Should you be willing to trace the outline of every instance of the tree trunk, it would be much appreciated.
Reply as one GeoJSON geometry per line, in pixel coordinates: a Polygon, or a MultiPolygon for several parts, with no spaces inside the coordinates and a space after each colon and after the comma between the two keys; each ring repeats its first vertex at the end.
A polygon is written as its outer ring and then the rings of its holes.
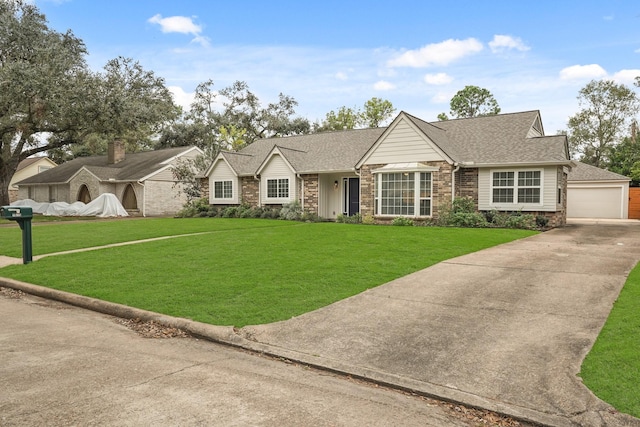
{"type": "Polygon", "coordinates": [[[9,195],[9,184],[13,175],[15,171],[15,168],[11,168],[6,165],[0,169],[0,206],[5,206],[10,204],[9,195]]]}

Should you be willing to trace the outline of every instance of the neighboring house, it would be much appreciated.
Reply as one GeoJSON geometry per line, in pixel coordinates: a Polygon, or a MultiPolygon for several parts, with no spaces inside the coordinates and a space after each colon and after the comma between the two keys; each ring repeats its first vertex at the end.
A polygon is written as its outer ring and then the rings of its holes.
{"type": "Polygon", "coordinates": [[[76,158],[55,168],[18,182],[20,199],[31,199],[37,202],[54,202],[61,201],[69,203],[80,201],[87,203],[104,193],[113,193],[128,212],[145,216],[154,216],[173,215],[182,208],[186,200],[181,184],[177,182],[173,175],[172,168],[179,160],[193,158],[202,153],[198,147],[182,147],[135,153],[125,154],[123,143],[109,143],[108,155],[76,158]]]}
{"type": "Polygon", "coordinates": [[[402,215],[419,220],[437,217],[440,211],[457,196],[472,197],[479,211],[525,212],[548,217],[551,225],[564,225],[566,218],[567,171],[574,163],[569,159],[566,136],[545,136],[539,111],[527,112],[442,121],[429,123],[403,112],[387,127],[258,140],[240,151],[220,153],[206,172],[209,202],[214,205],[235,205],[243,203],[253,206],[281,205],[296,200],[300,202],[304,210],[325,218],[336,218],[338,214],[372,216],[380,223],[402,215]]]}
{"type": "Polygon", "coordinates": [[[629,206],[629,186],[630,178],[622,175],[576,161],[577,165],[571,171],[568,176],[567,216],[571,218],[603,218],[624,219],[628,218],[629,206]]]}
{"type": "Polygon", "coordinates": [[[10,204],[19,199],[18,198],[18,188],[15,184],[20,181],[49,169],[57,166],[57,164],[47,157],[41,156],[39,157],[31,157],[21,161],[9,184],[9,194],[10,204]]]}

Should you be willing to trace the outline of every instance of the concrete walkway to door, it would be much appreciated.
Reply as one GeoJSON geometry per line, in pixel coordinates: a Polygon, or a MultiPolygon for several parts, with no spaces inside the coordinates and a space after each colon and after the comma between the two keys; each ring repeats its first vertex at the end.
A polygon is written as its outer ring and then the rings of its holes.
{"type": "Polygon", "coordinates": [[[640,425],[640,420],[617,413],[597,398],[582,384],[578,375],[582,360],[592,346],[631,270],[640,259],[640,223],[627,221],[575,221],[568,226],[514,242],[449,260],[316,311],[280,323],[247,327],[240,331],[244,337],[290,357],[358,375],[552,425],[640,425]]]}

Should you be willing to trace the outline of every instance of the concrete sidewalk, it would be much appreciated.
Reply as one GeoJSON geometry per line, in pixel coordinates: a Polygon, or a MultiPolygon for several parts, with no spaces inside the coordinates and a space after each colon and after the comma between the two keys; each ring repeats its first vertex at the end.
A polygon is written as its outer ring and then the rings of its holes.
{"type": "Polygon", "coordinates": [[[160,321],[210,339],[390,385],[395,387],[491,410],[545,425],[563,426],[640,425],[640,420],[619,413],[593,396],[577,377],[582,360],[593,344],[629,272],[640,259],[640,222],[576,221],[567,227],[450,260],[310,313],[279,323],[247,327],[239,331],[169,317],[9,280],[0,280],[1,285],[118,316],[160,321]]]}

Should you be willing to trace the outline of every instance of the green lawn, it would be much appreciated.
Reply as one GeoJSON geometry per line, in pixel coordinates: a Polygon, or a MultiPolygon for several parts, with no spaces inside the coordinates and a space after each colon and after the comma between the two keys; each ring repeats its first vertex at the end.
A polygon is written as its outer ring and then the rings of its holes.
{"type": "MultiPolygon", "coordinates": [[[[35,253],[45,253],[80,247],[164,235],[202,231],[214,231],[210,234],[178,238],[88,252],[48,257],[30,264],[5,267],[0,272],[2,276],[167,314],[213,324],[241,326],[279,321],[310,311],[450,258],[534,234],[525,230],[373,226],[327,223],[300,223],[284,221],[197,218],[193,219],[159,219],[41,225],[33,228],[35,253]]],[[[10,229],[0,227],[0,239],[3,243],[2,254],[17,256],[16,249],[9,249],[5,235],[11,235],[10,229]]],[[[13,236],[15,247],[20,242],[13,236]]]]}
{"type": "Polygon", "coordinates": [[[640,418],[640,263],[632,271],[591,351],[587,356],[582,366],[581,375],[586,385],[600,398],[613,406],[620,411],[640,418]]]}

